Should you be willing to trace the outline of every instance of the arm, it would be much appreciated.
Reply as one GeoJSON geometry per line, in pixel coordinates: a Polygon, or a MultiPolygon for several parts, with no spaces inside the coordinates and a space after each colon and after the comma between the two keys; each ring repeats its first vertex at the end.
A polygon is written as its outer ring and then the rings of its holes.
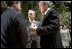
{"type": "Polygon", "coordinates": [[[57,11],[54,10],[50,12],[52,17],[48,18],[50,19],[49,25],[42,27],[37,28],[37,30],[36,30],[38,35],[51,34],[55,32],[59,29],[59,20],[57,11]]]}
{"type": "Polygon", "coordinates": [[[24,22],[25,18],[24,20],[22,16],[18,16],[16,19],[17,24],[16,24],[19,36],[20,47],[21,47],[25,48],[28,40],[27,39],[28,35],[27,37],[26,27],[25,20],[24,22]]]}

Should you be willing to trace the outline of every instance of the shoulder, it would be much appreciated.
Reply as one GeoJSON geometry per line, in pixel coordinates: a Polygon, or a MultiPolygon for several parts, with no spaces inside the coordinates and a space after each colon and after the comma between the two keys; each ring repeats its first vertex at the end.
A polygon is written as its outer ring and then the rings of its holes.
{"type": "Polygon", "coordinates": [[[28,25],[30,24],[28,20],[25,20],[25,24],[28,25]]]}
{"type": "Polygon", "coordinates": [[[41,22],[35,20],[34,22],[40,24],[41,22]]]}
{"type": "Polygon", "coordinates": [[[52,17],[55,16],[53,17],[58,17],[59,15],[59,13],[54,9],[50,9],[50,13],[49,13],[52,17]]]}
{"type": "Polygon", "coordinates": [[[8,10],[4,11],[1,15],[1,20],[3,20],[7,19],[7,20],[11,17],[8,15],[10,15],[8,10]]]}
{"type": "Polygon", "coordinates": [[[53,15],[58,13],[55,9],[51,8],[48,10],[46,15],[53,15]]]}
{"type": "Polygon", "coordinates": [[[37,26],[41,26],[41,22],[37,21],[34,21],[34,22],[37,26]]]}
{"type": "Polygon", "coordinates": [[[25,23],[28,23],[28,20],[25,20],[25,23]]]}
{"type": "Polygon", "coordinates": [[[53,13],[58,13],[57,10],[53,9],[50,9],[50,12],[53,13]]]}

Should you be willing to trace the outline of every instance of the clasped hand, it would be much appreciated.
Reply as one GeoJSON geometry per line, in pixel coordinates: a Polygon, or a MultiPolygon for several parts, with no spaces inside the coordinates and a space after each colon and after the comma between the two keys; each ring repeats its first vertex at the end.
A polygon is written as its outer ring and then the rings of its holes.
{"type": "Polygon", "coordinates": [[[29,29],[32,34],[32,35],[36,35],[36,32],[37,26],[34,24],[32,22],[29,28],[29,29]]]}

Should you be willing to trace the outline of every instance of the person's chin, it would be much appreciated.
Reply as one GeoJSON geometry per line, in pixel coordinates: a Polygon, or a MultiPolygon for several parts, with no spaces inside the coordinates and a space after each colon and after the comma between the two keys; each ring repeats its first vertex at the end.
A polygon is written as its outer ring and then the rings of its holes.
{"type": "Polygon", "coordinates": [[[42,10],[41,13],[43,13],[42,10]]]}
{"type": "Polygon", "coordinates": [[[44,13],[44,11],[41,11],[41,13],[44,13]]]}

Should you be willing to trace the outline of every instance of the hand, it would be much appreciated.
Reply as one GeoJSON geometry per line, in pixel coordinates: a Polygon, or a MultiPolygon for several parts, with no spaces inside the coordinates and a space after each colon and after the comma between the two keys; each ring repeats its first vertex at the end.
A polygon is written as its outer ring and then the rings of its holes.
{"type": "Polygon", "coordinates": [[[33,24],[31,24],[30,29],[31,33],[35,35],[36,35],[36,32],[37,26],[33,24]]]}
{"type": "Polygon", "coordinates": [[[32,35],[36,35],[36,29],[32,28],[30,28],[31,33],[32,35]]]}

